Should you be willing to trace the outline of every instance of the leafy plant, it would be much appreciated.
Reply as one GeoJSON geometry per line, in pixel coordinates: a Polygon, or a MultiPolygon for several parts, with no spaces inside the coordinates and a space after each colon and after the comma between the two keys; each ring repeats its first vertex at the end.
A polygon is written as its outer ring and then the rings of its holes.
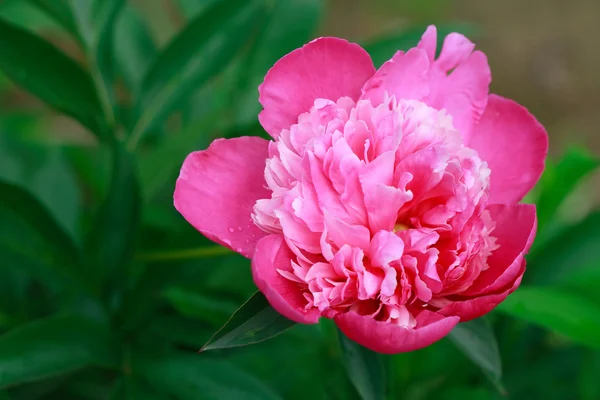
{"type": "MultiPolygon", "coordinates": [[[[576,390],[587,399],[597,398],[600,384],[588,373],[600,364],[599,345],[600,310],[598,262],[598,212],[575,222],[556,217],[578,183],[598,167],[598,157],[573,149],[547,171],[538,189],[541,240],[528,260],[527,286],[514,293],[490,318],[457,325],[449,339],[417,352],[388,357],[373,353],[339,334],[330,321],[303,327],[279,315],[253,285],[248,260],[210,243],[185,223],[172,206],[173,183],[186,153],[206,147],[214,138],[264,133],[256,124],[257,88],[269,67],[280,57],[315,37],[325,10],[322,0],[226,0],[165,2],[169,11],[185,22],[164,46],[138,3],[117,0],[20,0],[0,3],[0,70],[10,82],[1,86],[8,95],[19,88],[42,101],[47,107],[4,114],[0,119],[0,399],[274,399],[495,398],[503,391],[522,397],[533,393],[541,398],[550,392],[520,378],[521,371],[545,364],[544,377],[556,375],[564,358],[582,372],[576,390]],[[51,27],[52,35],[42,34],[37,25],[22,21],[41,21],[51,27]],[[68,135],[54,123],[58,115],[68,118],[68,135]]],[[[396,50],[416,44],[420,27],[400,32],[367,45],[377,63],[396,50]]],[[[556,386],[554,395],[570,393],[556,386]]]]}

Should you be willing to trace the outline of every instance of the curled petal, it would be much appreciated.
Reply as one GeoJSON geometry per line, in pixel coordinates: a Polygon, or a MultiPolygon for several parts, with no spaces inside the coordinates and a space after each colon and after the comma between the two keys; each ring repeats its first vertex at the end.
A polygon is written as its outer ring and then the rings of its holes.
{"type": "Polygon", "coordinates": [[[488,313],[504,300],[507,296],[516,290],[520,285],[525,268],[525,260],[522,260],[519,270],[517,274],[518,278],[512,283],[502,290],[495,293],[473,298],[464,298],[457,296],[452,303],[444,307],[438,311],[440,314],[448,316],[459,316],[462,323],[482,316],[488,313]]]}
{"type": "Polygon", "coordinates": [[[242,137],[234,139],[217,139],[205,150],[191,153],[185,160],[176,183],[174,198],[174,206],[188,222],[208,238],[233,250],[247,257],[252,257],[256,243],[266,234],[253,223],[251,216],[255,202],[259,199],[269,197],[270,193],[265,187],[264,173],[265,161],[268,156],[267,141],[257,137],[242,137]]]}
{"type": "Polygon", "coordinates": [[[496,238],[496,244],[500,246],[488,259],[489,268],[481,273],[471,286],[463,295],[469,296],[482,295],[495,292],[512,283],[522,271],[522,266],[525,255],[531,246],[536,233],[536,210],[534,205],[528,204],[518,204],[516,205],[491,205],[487,209],[496,225],[491,235],[496,238]]]}
{"type": "Polygon", "coordinates": [[[267,298],[269,302],[279,313],[295,322],[309,324],[318,322],[320,314],[318,309],[305,310],[307,302],[296,283],[283,277],[278,270],[292,272],[291,260],[293,255],[281,235],[270,235],[260,240],[257,245],[255,254],[252,260],[252,270],[254,281],[258,288],[267,298]]]}
{"type": "Polygon", "coordinates": [[[446,336],[460,320],[455,316],[444,316],[424,309],[416,318],[417,324],[415,328],[406,328],[395,324],[378,321],[369,316],[362,316],[353,312],[339,314],[334,318],[337,325],[342,332],[352,340],[376,352],[387,354],[393,354],[417,350],[432,344],[446,336]]]}
{"type": "Polygon", "coordinates": [[[319,98],[337,101],[340,97],[347,96],[355,100],[360,96],[362,85],[376,72],[368,53],[358,45],[339,38],[324,37],[313,41],[281,58],[269,71],[259,89],[259,101],[264,109],[259,116],[259,120],[263,127],[272,137],[277,138],[283,129],[289,129],[292,124],[296,123],[299,115],[309,110],[313,105],[315,100],[319,98]]]}
{"type": "Polygon", "coordinates": [[[490,95],[487,107],[479,123],[475,127],[467,145],[477,151],[481,159],[487,162],[491,172],[490,195],[489,200],[490,204],[499,203],[516,203],[522,199],[527,192],[532,189],[541,175],[548,149],[548,138],[546,130],[526,108],[511,100],[495,95],[490,95]]]}

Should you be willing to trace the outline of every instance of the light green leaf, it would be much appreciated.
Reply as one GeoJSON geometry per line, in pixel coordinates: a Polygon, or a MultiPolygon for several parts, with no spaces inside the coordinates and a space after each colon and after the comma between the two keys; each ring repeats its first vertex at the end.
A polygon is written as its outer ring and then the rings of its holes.
{"type": "Polygon", "coordinates": [[[201,351],[237,347],[261,342],[280,334],[294,325],[294,322],[284,317],[272,308],[267,300],[262,293],[257,292],[236,311],[222,328],[202,347],[201,351]]]}
{"type": "Polygon", "coordinates": [[[168,182],[172,182],[176,178],[186,156],[193,151],[207,148],[211,141],[215,139],[214,134],[210,129],[216,124],[222,115],[219,111],[215,110],[213,113],[188,126],[182,131],[178,133],[166,136],[163,143],[146,152],[139,155],[138,159],[143,196],[146,199],[150,199],[156,195],[168,182]]]}
{"type": "Polygon", "coordinates": [[[243,79],[240,83],[240,95],[238,99],[235,116],[239,124],[246,125],[256,121],[257,116],[261,109],[258,99],[258,87],[262,82],[268,70],[282,57],[293,50],[302,46],[311,39],[324,13],[325,3],[320,0],[278,0],[275,5],[249,53],[248,58],[240,75],[243,79]]]}
{"type": "Polygon", "coordinates": [[[264,10],[263,2],[258,0],[232,0],[225,2],[219,2],[197,16],[184,30],[179,33],[156,59],[144,78],[142,100],[137,106],[139,118],[129,141],[129,147],[134,148],[142,135],[150,128],[164,121],[167,116],[192,94],[201,85],[224,69],[242,48],[261,20],[260,16],[264,10]]]}
{"type": "Polygon", "coordinates": [[[65,55],[48,42],[24,30],[0,20],[0,36],[11,40],[0,40],[0,69],[14,82],[58,110],[72,116],[95,133],[101,135],[99,116],[100,105],[91,77],[74,61],[65,55]]]}
{"type": "Polygon", "coordinates": [[[537,212],[539,225],[541,230],[554,217],[559,207],[582,179],[600,166],[600,159],[584,149],[578,148],[570,148],[556,165],[547,165],[540,183],[541,189],[537,203],[537,212]]]}
{"type": "Polygon", "coordinates": [[[117,360],[113,341],[108,327],[82,317],[70,315],[57,315],[25,325],[0,336],[0,388],[5,388],[28,382],[36,381],[74,371],[89,365],[112,366],[117,360]]]}
{"type": "Polygon", "coordinates": [[[471,321],[458,324],[450,333],[448,337],[457,347],[483,371],[500,391],[504,392],[501,385],[502,373],[502,367],[501,358],[496,339],[490,323],[483,317],[471,321]]]}
{"type": "Polygon", "coordinates": [[[344,363],[351,381],[354,385],[363,400],[376,400],[385,399],[385,375],[381,355],[370,350],[360,345],[346,337],[341,331],[338,331],[339,340],[342,348],[344,363]]]}
{"type": "Polygon", "coordinates": [[[595,348],[600,348],[600,307],[574,294],[558,289],[546,287],[521,287],[498,306],[498,309],[512,316],[538,325],[566,336],[576,342],[595,348]]]}
{"type": "Polygon", "coordinates": [[[137,97],[141,88],[141,81],[149,66],[151,60],[155,57],[157,49],[153,39],[149,30],[145,23],[136,12],[133,7],[128,4],[124,9],[119,18],[116,26],[115,57],[120,71],[133,96],[137,97]]]}
{"type": "Polygon", "coordinates": [[[182,400],[195,400],[199,399],[212,400],[233,399],[256,400],[270,400],[281,399],[281,397],[250,375],[223,361],[207,358],[193,354],[175,353],[164,357],[156,356],[141,358],[134,362],[133,369],[135,374],[144,378],[150,386],[161,392],[169,394],[175,398],[182,400]]]}
{"type": "Polygon", "coordinates": [[[68,4],[63,0],[28,0],[63,26],[67,31],[74,35],[78,34],[74,19],[68,4]]]}
{"type": "Polygon", "coordinates": [[[598,262],[598,248],[600,248],[600,212],[594,212],[583,220],[563,231],[542,246],[538,247],[528,255],[528,271],[524,278],[529,282],[534,282],[538,284],[557,284],[580,268],[584,268],[598,262]]]}

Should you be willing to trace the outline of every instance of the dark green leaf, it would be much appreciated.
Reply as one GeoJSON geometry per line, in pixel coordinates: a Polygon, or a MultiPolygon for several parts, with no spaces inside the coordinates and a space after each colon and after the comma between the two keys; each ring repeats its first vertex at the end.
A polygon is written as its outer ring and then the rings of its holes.
{"type": "Polygon", "coordinates": [[[385,399],[385,390],[386,386],[385,379],[385,374],[381,355],[366,348],[349,339],[339,330],[338,333],[339,339],[342,350],[344,363],[350,379],[354,385],[363,400],[374,400],[385,399]]]}
{"type": "Polygon", "coordinates": [[[176,353],[169,356],[163,357],[155,356],[137,360],[133,367],[134,374],[141,376],[154,388],[161,392],[167,393],[180,400],[195,400],[199,399],[212,400],[232,399],[259,400],[281,399],[281,397],[250,375],[225,362],[192,354],[176,353]]]}
{"type": "Polygon", "coordinates": [[[223,319],[230,315],[235,311],[236,307],[234,303],[220,299],[215,299],[200,293],[176,287],[170,287],[163,292],[163,297],[181,314],[190,318],[194,318],[199,319],[213,323],[220,323],[223,319]]]}
{"type": "Polygon", "coordinates": [[[541,180],[541,190],[537,204],[537,212],[539,225],[541,230],[554,216],[559,207],[580,181],[597,168],[600,164],[600,159],[584,149],[576,148],[570,148],[556,166],[552,165],[548,165],[545,170],[541,180]]]}
{"type": "MultiPolygon", "coordinates": [[[[108,194],[96,215],[93,227],[86,241],[86,245],[90,275],[96,277],[95,282],[100,285],[106,284],[106,278],[116,273],[122,274],[127,271],[127,267],[132,258],[141,212],[140,193],[134,156],[121,146],[116,146],[113,151],[113,164],[111,181],[108,194]]],[[[123,279],[115,278],[123,285],[123,279]]]]}
{"type": "Polygon", "coordinates": [[[484,372],[497,387],[501,389],[502,370],[502,366],[500,354],[494,333],[490,324],[486,318],[482,317],[471,321],[458,324],[450,333],[449,337],[458,348],[471,360],[484,371],[484,372]]]}
{"type": "MultiPolygon", "coordinates": [[[[416,47],[427,27],[426,25],[412,27],[395,35],[377,39],[367,43],[363,46],[371,56],[376,67],[378,67],[391,58],[398,50],[406,51],[411,48],[416,47]]],[[[437,41],[438,53],[440,50],[446,35],[452,32],[457,32],[462,33],[468,36],[474,33],[473,26],[465,25],[451,24],[453,25],[437,25],[438,32],[437,41]]]]}
{"type": "Polygon", "coordinates": [[[46,41],[26,31],[0,20],[0,36],[11,40],[0,40],[0,69],[12,80],[56,109],[72,116],[94,132],[100,134],[99,120],[100,104],[95,92],[91,77],[75,62],[46,41]]]}
{"type": "Polygon", "coordinates": [[[41,261],[55,267],[60,273],[63,278],[78,281],[80,275],[78,271],[80,264],[80,250],[54,219],[49,215],[47,211],[31,194],[15,185],[0,181],[0,216],[0,247],[5,253],[41,261]]]}
{"type": "Polygon", "coordinates": [[[238,98],[239,103],[235,115],[238,122],[244,125],[255,122],[261,107],[258,101],[258,87],[262,82],[267,72],[275,63],[279,59],[296,48],[300,47],[310,40],[324,12],[324,2],[320,0],[278,0],[257,38],[253,47],[249,53],[248,59],[241,74],[245,78],[240,87],[241,92],[238,98]]]}
{"type": "Polygon", "coordinates": [[[162,400],[165,398],[154,391],[144,383],[130,376],[123,376],[117,384],[115,389],[110,398],[112,400],[162,400]]]}
{"type": "Polygon", "coordinates": [[[82,317],[70,315],[58,315],[25,325],[0,337],[0,389],[28,382],[36,381],[74,371],[88,365],[111,366],[115,364],[116,355],[113,342],[108,327],[82,317]]]}
{"type": "Polygon", "coordinates": [[[576,342],[595,348],[600,348],[600,307],[576,295],[558,289],[543,287],[521,287],[498,306],[498,309],[510,315],[541,326],[566,336],[576,342]]]}
{"type": "Polygon", "coordinates": [[[232,0],[225,2],[219,2],[200,14],[177,36],[157,58],[144,78],[142,102],[138,106],[140,116],[130,140],[130,147],[134,146],[145,131],[154,125],[163,121],[181,102],[186,100],[198,87],[224,69],[227,64],[233,59],[246,42],[260,22],[261,12],[265,12],[261,1],[232,0]]]}
{"type": "Polygon", "coordinates": [[[262,293],[256,292],[249,300],[236,311],[222,328],[203,346],[202,351],[243,346],[264,341],[277,335],[285,331],[296,323],[284,317],[272,308],[262,293]]]}

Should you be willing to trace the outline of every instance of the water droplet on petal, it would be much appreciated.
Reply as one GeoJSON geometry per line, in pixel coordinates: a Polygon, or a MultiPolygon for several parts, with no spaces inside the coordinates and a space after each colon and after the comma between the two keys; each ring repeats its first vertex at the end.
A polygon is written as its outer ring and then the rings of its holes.
{"type": "Polygon", "coordinates": [[[232,233],[234,232],[234,229],[233,228],[229,228],[229,232],[232,233]]]}
{"type": "Polygon", "coordinates": [[[238,228],[239,233],[240,232],[242,231],[242,227],[240,225],[238,228]]]}
{"type": "Polygon", "coordinates": [[[236,248],[237,253],[238,252],[242,252],[242,248],[238,248],[240,247],[236,248]]]}

